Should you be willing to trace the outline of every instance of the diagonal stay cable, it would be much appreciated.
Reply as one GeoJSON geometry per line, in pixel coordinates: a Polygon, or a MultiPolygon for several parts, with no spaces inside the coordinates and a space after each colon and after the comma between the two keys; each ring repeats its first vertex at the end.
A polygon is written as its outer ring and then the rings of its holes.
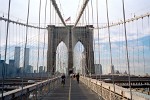
{"type": "Polygon", "coordinates": [[[86,7],[89,1],[90,0],[85,0],[82,6],[78,16],[76,21],[73,27],[74,28],[75,28],[79,21],[84,11],[84,10],[86,7]]]}
{"type": "Polygon", "coordinates": [[[64,25],[65,27],[66,25],[66,24],[63,18],[59,9],[55,0],[51,0],[54,7],[59,17],[64,25]]]}

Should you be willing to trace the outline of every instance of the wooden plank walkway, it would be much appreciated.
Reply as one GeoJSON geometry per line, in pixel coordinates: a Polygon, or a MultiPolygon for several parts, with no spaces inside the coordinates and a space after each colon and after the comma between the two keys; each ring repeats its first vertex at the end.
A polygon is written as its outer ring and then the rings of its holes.
{"type": "Polygon", "coordinates": [[[99,99],[101,98],[97,96],[93,91],[89,89],[82,83],[80,81],[79,85],[75,79],[70,79],[69,77],[66,81],[66,82],[65,86],[60,86],[60,87],[56,89],[52,92],[42,98],[42,100],[101,100],[103,99],[99,99]]]}

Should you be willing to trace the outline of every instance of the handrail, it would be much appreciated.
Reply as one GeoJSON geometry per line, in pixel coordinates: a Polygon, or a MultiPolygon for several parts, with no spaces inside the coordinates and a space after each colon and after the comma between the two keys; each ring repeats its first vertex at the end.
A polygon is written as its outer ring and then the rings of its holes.
{"type": "MultiPolygon", "coordinates": [[[[81,82],[82,82],[86,85],[91,89],[97,93],[99,95],[105,100],[111,100],[109,99],[114,100],[116,100],[116,99],[116,98],[120,98],[121,99],[117,99],[117,100],[122,100],[121,98],[125,98],[123,99],[125,100],[129,100],[130,98],[130,90],[119,86],[117,85],[115,85],[115,91],[114,93],[114,88],[113,84],[109,83],[104,83],[106,82],[99,81],[95,79],[93,79],[86,77],[81,76],[81,82]],[[103,94],[105,93],[110,93],[108,94],[103,94]],[[114,95],[116,96],[113,96],[114,95]]],[[[131,91],[133,92],[132,96],[133,100],[150,100],[150,96],[145,94],[140,93],[135,91],[131,91]]]]}
{"type": "MultiPolygon", "coordinates": [[[[30,92],[31,91],[37,90],[36,89],[37,86],[39,88],[44,86],[48,84],[49,83],[55,82],[55,80],[60,80],[60,77],[59,76],[57,77],[45,80],[41,82],[37,82],[33,84],[23,87],[23,94],[26,94],[30,92]]],[[[14,89],[16,90],[9,91],[5,93],[4,94],[4,98],[7,99],[11,99],[16,98],[20,96],[21,96],[21,94],[22,88],[18,88],[20,89],[14,89]]],[[[1,93],[0,95],[0,99],[2,97],[1,93]]]]}

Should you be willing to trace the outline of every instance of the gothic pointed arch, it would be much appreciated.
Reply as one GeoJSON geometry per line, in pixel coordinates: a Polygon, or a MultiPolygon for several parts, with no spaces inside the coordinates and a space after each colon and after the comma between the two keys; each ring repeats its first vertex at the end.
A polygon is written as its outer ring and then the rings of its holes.
{"type": "Polygon", "coordinates": [[[77,27],[73,28],[73,26],[59,27],[57,27],[53,25],[49,25],[47,29],[48,29],[48,45],[47,62],[47,71],[53,73],[55,72],[56,66],[55,62],[56,60],[56,49],[58,44],[62,41],[65,43],[68,49],[68,73],[71,70],[73,70],[73,49],[75,45],[78,41],[82,41],[81,42],[85,48],[86,55],[86,59],[87,67],[89,71],[89,72],[86,73],[94,73],[94,60],[93,43],[93,26],[91,25],[77,27]]]}

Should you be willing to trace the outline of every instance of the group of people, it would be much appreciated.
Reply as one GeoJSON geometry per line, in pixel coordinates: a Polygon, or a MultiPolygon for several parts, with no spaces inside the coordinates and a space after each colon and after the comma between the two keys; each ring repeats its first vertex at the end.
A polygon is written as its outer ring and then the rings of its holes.
{"type": "MultiPolygon", "coordinates": [[[[79,78],[80,76],[78,72],[77,74],[73,74],[69,76],[72,77],[75,79],[76,78],[78,85],[79,83],[79,78]]],[[[65,78],[66,78],[65,74],[62,74],[61,79],[62,79],[61,82],[63,86],[65,83],[65,78]]]]}
{"type": "Polygon", "coordinates": [[[74,74],[70,77],[73,77],[75,79],[76,78],[78,84],[79,82],[79,77],[80,77],[79,73],[75,74],[74,74]]]}

